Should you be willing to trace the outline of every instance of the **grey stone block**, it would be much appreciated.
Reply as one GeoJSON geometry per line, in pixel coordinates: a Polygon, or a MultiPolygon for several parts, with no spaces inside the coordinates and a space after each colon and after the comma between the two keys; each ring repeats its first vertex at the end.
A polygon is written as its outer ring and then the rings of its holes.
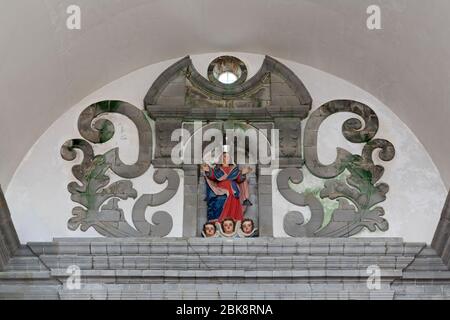
{"type": "Polygon", "coordinates": [[[107,253],[107,249],[106,244],[97,243],[93,242],[95,243],[91,243],[90,248],[90,253],[94,255],[106,255],[107,253]]]}
{"type": "MultiPolygon", "coordinates": [[[[189,244],[194,248],[205,247],[204,255],[191,252],[180,254],[169,254],[185,243],[186,239],[121,239],[83,240],[58,240],[58,244],[41,245],[39,251],[56,252],[40,256],[52,272],[40,269],[39,259],[23,250],[24,257],[16,257],[11,261],[7,272],[0,273],[0,297],[25,296],[24,292],[30,283],[50,283],[56,288],[67,279],[66,266],[77,263],[82,266],[83,288],[78,297],[98,298],[102,291],[95,284],[103,283],[108,290],[108,298],[138,299],[164,297],[197,297],[199,291],[203,292],[216,291],[232,295],[241,292],[241,297],[256,296],[283,299],[291,297],[337,299],[341,298],[358,299],[375,299],[381,297],[389,299],[417,299],[447,297],[450,293],[450,273],[432,248],[422,248],[418,257],[402,253],[384,255],[374,250],[365,250],[363,255],[331,254],[333,246],[348,246],[383,247],[383,243],[399,243],[393,240],[349,239],[273,239],[264,237],[248,239],[189,239],[189,244]],[[96,255],[60,254],[60,252],[71,252],[76,243],[102,243],[107,247],[118,243],[139,249],[143,243],[145,248],[165,247],[161,253],[131,254],[96,255]],[[379,265],[382,272],[382,293],[371,296],[366,287],[367,265],[379,265]],[[321,248],[312,254],[297,254],[298,247],[307,248],[321,248]],[[223,246],[234,249],[232,253],[224,254],[211,247],[221,248],[223,246]],[[6,282],[15,284],[16,291],[3,289],[6,282]],[[296,248],[296,252],[292,254],[290,248],[296,248]],[[267,248],[275,252],[267,254],[267,248]],[[331,252],[322,249],[329,247],[331,252]],[[255,293],[257,284],[260,289],[255,293]],[[58,246],[58,250],[54,250],[53,246],[58,246]]],[[[74,292],[69,296],[65,293],[61,298],[73,298],[77,296],[74,292]]],[[[412,248],[421,248],[416,244],[411,244],[412,248]]]]}
{"type": "Polygon", "coordinates": [[[349,243],[344,245],[344,255],[364,255],[365,249],[365,245],[363,244],[353,243],[349,243]]]}
{"type": "Polygon", "coordinates": [[[139,248],[138,244],[126,243],[124,245],[124,243],[120,245],[121,250],[121,254],[124,255],[134,255],[139,253],[139,248]]]}
{"type": "Polygon", "coordinates": [[[107,254],[110,255],[120,255],[121,253],[121,246],[118,242],[118,244],[107,244],[107,254]]]}
{"type": "Polygon", "coordinates": [[[409,255],[414,256],[416,255],[427,246],[426,245],[425,243],[405,243],[404,246],[404,250],[403,254],[405,255],[409,255]]]}
{"type": "Polygon", "coordinates": [[[124,258],[121,256],[108,256],[109,264],[110,269],[122,269],[124,266],[124,258]]]}
{"type": "Polygon", "coordinates": [[[310,254],[313,255],[328,255],[330,252],[330,245],[328,244],[315,244],[310,246],[310,254]]]}
{"type": "Polygon", "coordinates": [[[151,254],[167,254],[168,252],[168,247],[167,243],[152,243],[150,249],[151,254]]]}
{"type": "Polygon", "coordinates": [[[94,256],[93,259],[93,268],[102,270],[110,268],[109,267],[109,260],[107,257],[103,256],[94,256]]]}

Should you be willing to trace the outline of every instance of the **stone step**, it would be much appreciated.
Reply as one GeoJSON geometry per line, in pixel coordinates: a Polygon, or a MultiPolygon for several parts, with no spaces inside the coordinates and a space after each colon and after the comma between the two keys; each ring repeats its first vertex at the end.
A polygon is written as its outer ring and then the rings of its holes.
{"type": "MultiPolygon", "coordinates": [[[[383,269],[403,269],[414,260],[414,256],[339,256],[335,255],[323,256],[293,255],[272,256],[208,255],[125,255],[106,256],[102,255],[41,255],[40,258],[48,268],[66,268],[75,265],[84,270],[89,269],[134,269],[138,270],[157,269],[166,269],[187,270],[198,269],[202,270],[227,269],[274,270],[283,269],[340,269],[365,269],[369,266],[376,265],[383,269]]],[[[16,258],[15,265],[27,270],[26,264],[28,260],[16,258]]],[[[34,260],[29,269],[36,265],[34,260]]]]}
{"type": "Polygon", "coordinates": [[[424,283],[416,280],[412,282],[404,281],[400,284],[396,284],[392,286],[392,289],[395,290],[395,299],[412,300],[435,300],[450,299],[450,281],[447,281],[444,283],[437,280],[437,282],[433,281],[428,283],[424,283]]]}
{"type": "Polygon", "coordinates": [[[370,291],[366,287],[362,286],[357,287],[351,286],[346,290],[341,286],[334,286],[320,285],[312,286],[308,285],[252,284],[240,284],[234,285],[220,284],[216,285],[204,284],[168,285],[153,284],[140,286],[132,285],[105,285],[101,286],[97,285],[85,287],[78,291],[74,290],[60,290],[61,299],[149,299],[206,300],[265,299],[273,300],[286,299],[392,299],[393,295],[393,291],[389,290],[384,290],[376,292],[370,291]]]}
{"type": "Polygon", "coordinates": [[[191,284],[90,284],[82,285],[80,289],[70,290],[64,286],[26,286],[28,287],[9,285],[0,287],[0,299],[75,299],[98,300],[143,299],[147,300],[151,299],[202,300],[228,300],[251,299],[273,300],[288,299],[303,299],[307,300],[316,299],[329,299],[333,300],[346,299],[390,299],[394,298],[394,292],[387,287],[380,290],[370,290],[363,284],[350,284],[346,286],[339,284],[306,284],[302,285],[294,284],[191,284]]]}
{"type": "Polygon", "coordinates": [[[62,286],[58,285],[34,285],[30,284],[25,286],[26,285],[20,284],[16,285],[12,284],[13,285],[0,285],[0,299],[5,300],[5,299],[10,300],[55,300],[60,299],[60,293],[62,286]]]}
{"type": "MultiPolygon", "coordinates": [[[[365,269],[339,270],[328,269],[316,270],[263,270],[230,270],[226,269],[206,270],[137,270],[133,269],[113,270],[82,270],[81,275],[84,278],[99,278],[103,277],[108,278],[112,277],[119,278],[163,278],[168,279],[197,278],[195,279],[206,278],[217,279],[218,282],[223,278],[231,279],[232,278],[269,278],[274,280],[279,279],[313,278],[322,278],[326,277],[339,278],[368,278],[367,270],[365,269]]],[[[382,278],[400,277],[402,274],[402,270],[387,270],[382,273],[382,278]]],[[[52,269],[51,274],[53,277],[66,278],[70,276],[65,269],[52,269]]]]}
{"type": "Polygon", "coordinates": [[[53,285],[61,283],[59,280],[51,276],[51,271],[19,271],[15,270],[13,271],[8,271],[0,272],[0,288],[6,285],[10,285],[15,284],[26,286],[30,285],[43,284],[53,284],[53,285]]]}
{"type": "Polygon", "coordinates": [[[254,238],[248,239],[155,238],[137,239],[85,238],[71,239],[57,239],[53,242],[31,243],[20,248],[0,276],[0,298],[31,299],[35,298],[58,299],[98,299],[225,299],[255,298],[268,299],[367,299],[372,298],[393,299],[396,291],[399,298],[422,297],[413,286],[424,286],[423,296],[447,298],[450,285],[450,273],[434,250],[421,243],[405,243],[400,239],[363,238],[335,239],[254,238]],[[367,266],[379,266],[381,270],[381,290],[367,290],[367,266]],[[76,265],[80,268],[82,288],[78,290],[69,290],[65,285],[69,276],[68,267],[76,265]],[[426,287],[434,284],[434,288],[426,287]]]}
{"type": "Polygon", "coordinates": [[[0,279],[46,279],[50,278],[50,271],[19,271],[13,270],[15,271],[10,271],[0,272],[0,279]]]}
{"type": "Polygon", "coordinates": [[[413,262],[408,266],[407,271],[428,271],[432,272],[439,271],[446,271],[448,270],[447,266],[443,263],[442,258],[438,256],[435,250],[430,247],[425,247],[419,254],[413,262]]]}
{"type": "Polygon", "coordinates": [[[290,284],[249,284],[245,283],[237,284],[200,284],[196,283],[176,284],[167,283],[161,284],[83,284],[80,289],[70,290],[62,285],[53,286],[47,285],[31,285],[27,286],[17,285],[0,285],[0,299],[96,299],[101,300],[108,299],[112,300],[127,299],[163,299],[192,300],[196,299],[205,300],[266,299],[270,300],[293,299],[302,299],[306,300],[317,299],[327,299],[331,300],[348,299],[356,300],[361,299],[450,299],[450,285],[426,285],[422,286],[414,285],[406,285],[391,288],[382,286],[380,290],[369,290],[364,283],[341,283],[290,284]]]}
{"type": "Polygon", "coordinates": [[[418,280],[422,279],[443,280],[450,280],[450,271],[446,270],[444,271],[405,271],[403,274],[403,279],[414,279],[418,280]]]}
{"type": "Polygon", "coordinates": [[[328,255],[361,256],[367,255],[394,256],[402,255],[415,256],[427,245],[421,243],[404,243],[399,239],[395,238],[391,239],[369,238],[356,239],[352,238],[346,239],[327,239],[261,238],[238,239],[164,238],[137,239],[133,238],[128,239],[92,238],[80,239],[57,239],[53,242],[36,243],[29,243],[28,246],[37,254],[53,255],[62,254],[93,255],[124,255],[153,254],[157,255],[166,254],[241,255],[328,255]]]}
{"type": "Polygon", "coordinates": [[[10,259],[10,260],[8,264],[5,269],[5,271],[31,271],[48,270],[48,268],[40,261],[38,257],[29,257],[27,256],[23,257],[19,257],[15,257],[10,259]]]}

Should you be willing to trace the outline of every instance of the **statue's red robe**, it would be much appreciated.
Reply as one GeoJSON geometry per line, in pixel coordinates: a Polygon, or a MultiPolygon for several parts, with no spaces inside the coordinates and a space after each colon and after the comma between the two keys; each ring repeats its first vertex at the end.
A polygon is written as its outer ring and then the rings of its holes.
{"type": "Polygon", "coordinates": [[[220,165],[210,169],[206,174],[207,184],[208,220],[221,222],[226,218],[231,218],[235,221],[243,221],[244,210],[241,202],[247,198],[248,194],[248,186],[244,183],[246,179],[245,175],[242,175],[238,167],[233,165],[227,166],[220,165]]]}

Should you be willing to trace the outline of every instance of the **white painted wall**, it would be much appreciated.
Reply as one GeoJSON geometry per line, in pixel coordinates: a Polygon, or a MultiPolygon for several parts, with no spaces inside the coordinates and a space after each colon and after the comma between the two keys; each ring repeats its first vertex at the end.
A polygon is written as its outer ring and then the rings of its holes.
{"type": "MultiPolygon", "coordinates": [[[[60,147],[66,140],[80,136],[76,126],[79,114],[86,106],[101,100],[123,100],[142,108],[143,99],[148,89],[159,74],[178,59],[174,59],[145,67],[129,74],[96,91],[75,105],[48,128],[29,151],[16,172],[6,192],[14,222],[22,242],[50,240],[54,237],[77,237],[98,236],[97,232],[90,230],[84,233],[80,231],[72,232],[67,229],[67,222],[71,215],[71,210],[76,204],[72,203],[66,185],[74,180],[70,168],[81,159],[68,163],[60,157],[60,147]]],[[[392,162],[384,163],[385,174],[381,180],[391,185],[388,199],[383,203],[390,226],[388,232],[362,233],[358,236],[402,237],[407,241],[421,241],[430,242],[439,219],[446,193],[445,187],[439,173],[424,148],[409,129],[390,109],[368,93],[351,84],[324,72],[293,62],[281,60],[299,76],[313,97],[313,109],[332,99],[353,99],[368,104],[379,115],[380,129],[377,136],[391,141],[398,151],[392,162]]],[[[319,158],[324,163],[331,163],[336,155],[335,147],[340,146],[352,152],[360,152],[362,145],[353,144],[345,140],[341,134],[341,125],[348,115],[341,114],[333,116],[322,125],[319,138],[319,158]]],[[[137,155],[136,130],[130,121],[120,115],[110,116],[116,127],[116,133],[112,140],[100,146],[94,146],[96,152],[101,153],[116,146],[120,146],[120,155],[125,162],[133,163],[137,155]]],[[[264,58],[260,55],[240,53],[210,53],[192,56],[194,64],[200,73],[206,76],[206,70],[210,61],[221,54],[232,54],[244,61],[249,68],[249,78],[257,72],[264,58]]],[[[183,191],[181,187],[175,197],[169,202],[160,207],[147,211],[147,217],[151,218],[151,213],[158,210],[166,210],[172,214],[175,226],[169,236],[182,236],[182,224],[183,191]]],[[[289,203],[274,189],[273,197],[274,209],[274,236],[287,236],[282,229],[282,220],[285,212],[292,210],[307,212],[304,208],[297,208],[289,203]]],[[[143,176],[132,181],[139,194],[157,192],[165,188],[152,181],[152,168],[143,176]]],[[[322,182],[305,172],[305,187],[319,186],[322,182]]],[[[133,200],[120,201],[121,206],[127,214],[128,222],[133,200]]],[[[296,188],[301,191],[302,185],[296,188]]],[[[113,181],[118,178],[112,176],[113,181]]]]}

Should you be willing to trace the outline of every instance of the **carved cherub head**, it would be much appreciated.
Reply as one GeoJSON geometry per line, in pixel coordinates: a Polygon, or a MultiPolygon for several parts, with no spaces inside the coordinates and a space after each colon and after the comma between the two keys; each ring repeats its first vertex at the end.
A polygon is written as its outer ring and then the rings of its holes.
{"type": "Polygon", "coordinates": [[[206,222],[203,226],[203,233],[205,237],[214,237],[216,234],[216,227],[214,223],[210,222],[206,222]]]}
{"type": "Polygon", "coordinates": [[[248,218],[246,219],[244,219],[241,224],[241,229],[245,234],[249,234],[253,232],[254,228],[254,221],[248,218]]]}
{"type": "Polygon", "coordinates": [[[233,233],[234,233],[235,229],[235,224],[234,220],[230,218],[227,218],[223,220],[221,226],[222,226],[222,230],[224,234],[229,235],[233,233]]]}

